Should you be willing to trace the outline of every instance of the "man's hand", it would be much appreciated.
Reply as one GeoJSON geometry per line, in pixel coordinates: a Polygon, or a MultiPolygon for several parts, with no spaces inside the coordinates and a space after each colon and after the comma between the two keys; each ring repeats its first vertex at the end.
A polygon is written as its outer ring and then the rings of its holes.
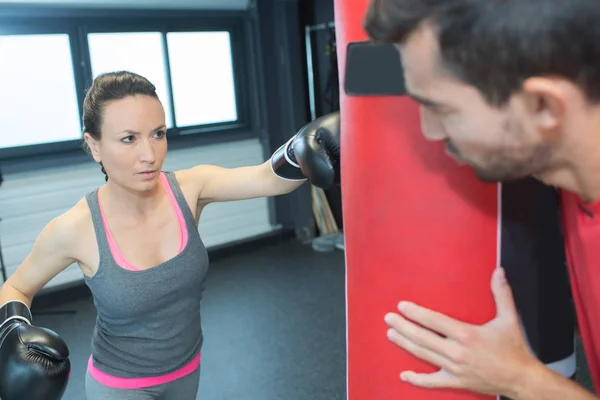
{"type": "Polygon", "coordinates": [[[528,371],[539,370],[542,365],[529,350],[521,329],[511,290],[507,282],[502,268],[497,268],[493,273],[491,286],[497,309],[496,317],[485,325],[479,326],[468,324],[411,303],[403,302],[399,304],[398,308],[403,316],[393,313],[386,315],[385,320],[390,327],[388,334],[390,340],[417,357],[440,367],[440,371],[430,374],[422,374],[411,371],[401,372],[401,379],[414,385],[429,388],[449,388],[464,389],[484,394],[505,396],[510,397],[523,380],[528,378],[528,371]]]}

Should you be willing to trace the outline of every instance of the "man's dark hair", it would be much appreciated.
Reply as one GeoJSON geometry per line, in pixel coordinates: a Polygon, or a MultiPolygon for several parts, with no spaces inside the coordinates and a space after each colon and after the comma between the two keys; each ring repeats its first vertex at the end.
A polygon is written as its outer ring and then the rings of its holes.
{"type": "Polygon", "coordinates": [[[458,79],[477,88],[489,103],[498,106],[505,104],[513,93],[518,92],[527,78],[534,76],[562,76],[579,85],[590,102],[600,102],[600,1],[596,0],[371,0],[364,23],[365,32],[375,41],[400,44],[407,40],[411,34],[425,23],[432,23],[438,38],[440,49],[440,66],[458,79]]]}

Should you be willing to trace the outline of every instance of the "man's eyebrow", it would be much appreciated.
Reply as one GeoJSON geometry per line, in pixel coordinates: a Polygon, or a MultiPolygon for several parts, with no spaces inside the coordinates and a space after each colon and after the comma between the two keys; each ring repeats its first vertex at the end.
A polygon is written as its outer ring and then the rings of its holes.
{"type": "Polygon", "coordinates": [[[407,94],[410,98],[419,103],[425,106],[432,107],[440,107],[443,105],[439,103],[425,98],[413,93],[407,92],[407,94]]]}

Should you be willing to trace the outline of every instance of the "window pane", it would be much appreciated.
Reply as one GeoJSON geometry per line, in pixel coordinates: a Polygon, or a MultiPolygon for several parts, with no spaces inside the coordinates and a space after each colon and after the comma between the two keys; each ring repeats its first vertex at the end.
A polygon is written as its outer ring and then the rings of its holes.
{"type": "Polygon", "coordinates": [[[0,109],[2,113],[0,120],[0,148],[4,148],[81,139],[81,127],[73,72],[73,68],[68,34],[53,34],[51,35],[0,35],[0,109]]]}
{"type": "Polygon", "coordinates": [[[175,108],[176,121],[178,126],[188,126],[237,120],[237,113],[231,52],[230,37],[229,32],[178,32],[167,34],[167,39],[175,108]]]}
{"type": "Polygon", "coordinates": [[[173,127],[170,103],[167,88],[166,72],[163,48],[162,35],[158,32],[149,32],[147,33],[94,33],[88,35],[88,39],[92,71],[94,78],[102,73],[124,70],[136,73],[146,78],[155,85],[158,96],[164,108],[167,127],[173,127]]]}

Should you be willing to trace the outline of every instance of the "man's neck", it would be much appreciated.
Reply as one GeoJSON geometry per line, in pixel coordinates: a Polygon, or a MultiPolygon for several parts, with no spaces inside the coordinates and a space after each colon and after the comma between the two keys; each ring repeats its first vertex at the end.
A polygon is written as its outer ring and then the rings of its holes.
{"type": "Polygon", "coordinates": [[[569,152],[563,158],[564,162],[553,170],[537,175],[536,178],[548,185],[552,186],[577,194],[581,199],[587,203],[591,203],[596,201],[600,201],[600,133],[597,135],[592,135],[571,148],[569,152]]]}

